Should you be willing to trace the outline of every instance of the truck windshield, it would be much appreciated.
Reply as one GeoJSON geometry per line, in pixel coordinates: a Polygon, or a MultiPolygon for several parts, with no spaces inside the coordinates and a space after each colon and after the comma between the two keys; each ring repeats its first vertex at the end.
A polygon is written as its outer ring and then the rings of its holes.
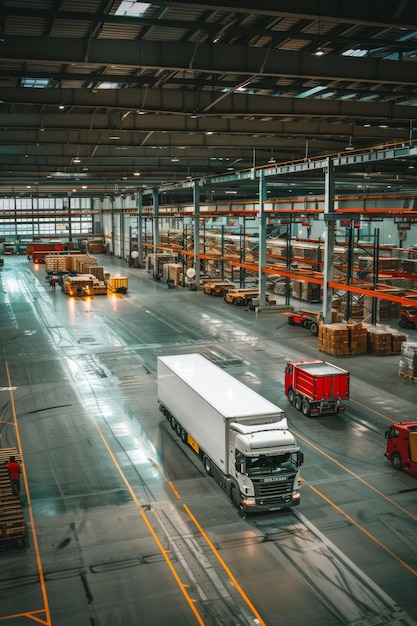
{"type": "Polygon", "coordinates": [[[249,476],[268,473],[278,473],[296,469],[297,465],[297,452],[268,456],[264,455],[260,455],[256,457],[246,457],[246,474],[249,476]]]}

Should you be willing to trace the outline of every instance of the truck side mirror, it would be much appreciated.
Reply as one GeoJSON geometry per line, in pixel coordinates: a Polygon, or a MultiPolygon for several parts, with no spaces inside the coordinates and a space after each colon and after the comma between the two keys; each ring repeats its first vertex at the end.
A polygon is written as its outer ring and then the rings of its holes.
{"type": "Polygon", "coordinates": [[[297,455],[297,462],[298,466],[301,466],[304,462],[304,453],[302,452],[298,452],[297,455]]]}

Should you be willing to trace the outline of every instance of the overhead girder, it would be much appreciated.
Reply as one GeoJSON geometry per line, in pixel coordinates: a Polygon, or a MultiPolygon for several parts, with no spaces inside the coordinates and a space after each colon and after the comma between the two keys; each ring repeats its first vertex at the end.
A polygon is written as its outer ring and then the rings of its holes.
{"type": "MultiPolygon", "coordinates": [[[[69,139],[66,134],[57,132],[52,141],[45,139],[42,144],[33,136],[33,132],[18,132],[19,138],[12,138],[8,141],[0,132],[0,158],[9,155],[21,155],[28,159],[33,158],[40,159],[39,163],[41,166],[43,157],[55,157],[64,156],[72,159],[77,156],[81,158],[104,157],[115,159],[147,158],[151,159],[166,158],[193,159],[205,162],[211,159],[223,159],[235,165],[237,169],[242,169],[242,161],[252,165],[254,161],[253,151],[256,150],[256,165],[265,164],[272,155],[277,162],[287,161],[294,155],[304,156],[306,143],[304,138],[288,140],[284,139],[280,140],[279,136],[267,138],[252,138],[241,135],[229,138],[229,143],[226,136],[217,138],[200,136],[174,135],[164,140],[164,135],[154,137],[149,146],[140,141],[140,137],[133,138],[127,137],[117,143],[99,135],[95,141],[69,139]]],[[[329,141],[317,140],[310,152],[312,157],[329,149],[329,141]]],[[[343,149],[347,141],[336,137],[333,146],[333,153],[343,149]]]]}
{"type": "MultiPolygon", "coordinates": [[[[364,138],[382,134],[382,129],[378,127],[378,121],[384,120],[385,132],[409,130],[416,107],[389,103],[377,103],[371,104],[322,100],[296,100],[288,98],[269,98],[260,96],[252,99],[242,96],[242,103],[237,98],[231,98],[229,111],[206,114],[191,118],[187,108],[193,100],[187,96],[169,100],[170,111],[154,116],[151,102],[146,115],[136,115],[137,96],[126,99],[111,94],[100,94],[101,112],[97,111],[95,99],[80,101],[83,95],[78,92],[88,90],[64,90],[63,97],[67,110],[54,113],[50,109],[59,105],[59,98],[54,92],[50,98],[47,89],[45,95],[27,94],[27,90],[19,89],[15,94],[4,88],[1,95],[4,102],[14,102],[13,113],[0,112],[0,127],[5,130],[30,128],[40,130],[54,129],[91,131],[98,130],[134,130],[147,132],[151,130],[187,132],[239,133],[268,134],[287,133],[291,136],[301,136],[305,134],[336,135],[344,132],[364,138]],[[44,111],[17,111],[18,105],[44,107],[44,111]],[[364,128],[363,120],[375,121],[373,125],[364,128]]],[[[163,102],[154,100],[155,107],[161,106],[163,102]]],[[[130,90],[122,90],[125,95],[130,90]]],[[[163,99],[168,98],[165,93],[163,99]]]]}
{"type": "Polygon", "coordinates": [[[86,42],[77,38],[29,37],[9,36],[2,42],[0,59],[27,62],[73,64],[87,68],[92,64],[91,73],[85,80],[94,79],[94,69],[104,65],[113,66],[122,65],[126,67],[158,70],[163,69],[182,72],[193,72],[195,77],[200,72],[212,74],[236,74],[249,79],[255,75],[326,80],[340,80],[364,82],[375,85],[386,83],[394,86],[408,85],[411,90],[417,86],[417,76],[413,78],[407,63],[400,63],[371,57],[358,59],[346,56],[328,54],[323,58],[309,53],[233,45],[194,43],[176,41],[174,46],[171,41],[135,41],[108,39],[95,39],[90,41],[86,52],[86,42]]]}
{"type": "MultiPolygon", "coordinates": [[[[394,25],[410,28],[411,24],[417,31],[417,18],[413,2],[393,2],[389,0],[380,0],[376,11],[374,0],[363,0],[359,3],[355,3],[350,0],[339,0],[335,4],[334,0],[320,0],[320,15],[330,17],[344,22],[369,25],[375,25],[385,28],[390,28],[394,25]]],[[[162,0],[157,4],[165,6],[186,8],[190,6],[213,11],[235,11],[249,13],[258,13],[278,17],[287,17],[310,18],[317,16],[318,6],[310,0],[294,0],[290,3],[286,0],[232,0],[216,0],[208,2],[195,2],[191,0],[162,0]]]]}
{"type": "MultiPolygon", "coordinates": [[[[50,23],[55,19],[77,21],[85,23],[89,22],[96,27],[103,24],[135,26],[141,28],[161,28],[187,30],[196,30],[208,33],[217,33],[219,29],[219,24],[215,22],[192,20],[171,20],[159,17],[135,16],[98,13],[88,13],[84,11],[66,11],[61,9],[53,11],[31,7],[9,6],[6,14],[29,18],[46,19],[50,23]]],[[[369,19],[364,20],[362,10],[360,16],[352,7],[352,3],[348,0],[340,0],[336,9],[333,3],[322,0],[320,7],[321,16],[336,19],[341,22],[359,24],[363,24],[369,27],[384,29],[392,27],[396,20],[402,20],[397,23],[412,28],[416,22],[415,15],[412,11],[406,10],[406,4],[377,12],[369,11],[369,19]],[[375,21],[375,12],[379,18],[388,16],[388,22],[375,21]],[[407,20],[405,25],[403,19],[407,20]]],[[[278,0],[273,7],[263,7],[264,3],[243,2],[239,3],[239,13],[249,12],[267,16],[286,17],[301,20],[307,19],[312,20],[317,17],[314,11],[305,12],[307,6],[311,9],[311,4],[302,6],[299,2],[288,4],[278,0]]],[[[208,4],[196,2],[190,2],[194,9],[197,4],[201,10],[216,11],[221,7],[222,11],[235,11],[236,7],[228,7],[215,2],[208,4]]],[[[247,34],[247,29],[232,22],[227,29],[228,34],[243,35],[247,34]]],[[[271,34],[271,30],[258,28],[256,34],[263,37],[271,34]]],[[[172,7],[190,4],[186,2],[170,2],[166,5],[172,7]]],[[[311,34],[304,34],[305,39],[311,38],[311,34]]],[[[298,33],[297,38],[303,38],[303,33],[298,33]]],[[[286,37],[286,31],[281,36],[286,37]]],[[[277,38],[281,33],[276,33],[277,38]]]]}

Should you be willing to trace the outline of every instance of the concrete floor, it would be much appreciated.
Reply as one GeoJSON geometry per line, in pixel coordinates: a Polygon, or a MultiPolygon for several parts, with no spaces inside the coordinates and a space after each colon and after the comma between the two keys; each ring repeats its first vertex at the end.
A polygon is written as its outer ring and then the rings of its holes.
{"type": "Polygon", "coordinates": [[[32,622],[62,626],[206,625],[289,624],[293,626],[416,624],[417,556],[417,478],[393,470],[384,457],[384,432],[391,421],[416,419],[417,385],[397,375],[399,356],[370,356],[329,357],[318,351],[316,338],[303,328],[291,327],[281,314],[258,314],[190,289],[168,289],[144,270],[130,269],[120,259],[98,257],[107,272],[129,276],[129,294],[72,300],[59,289],[52,293],[42,266],[36,268],[24,257],[8,257],[0,274],[1,383],[0,447],[16,446],[22,453],[24,474],[22,502],[29,532],[24,550],[8,545],[0,552],[0,621],[19,626],[32,622]],[[219,486],[205,474],[200,461],[179,440],[158,411],[156,381],[157,355],[199,352],[285,410],[289,423],[305,454],[301,505],[292,511],[241,518],[219,486]],[[344,414],[308,419],[289,405],[282,386],[286,361],[295,358],[323,358],[351,371],[351,397],[344,414]]]}

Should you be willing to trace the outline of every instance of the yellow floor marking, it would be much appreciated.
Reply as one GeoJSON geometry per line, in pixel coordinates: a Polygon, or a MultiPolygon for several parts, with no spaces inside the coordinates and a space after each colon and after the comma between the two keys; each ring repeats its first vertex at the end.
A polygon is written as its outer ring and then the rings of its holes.
{"type": "Polygon", "coordinates": [[[310,489],[314,491],[318,495],[322,498],[331,506],[335,509],[369,538],[373,541],[399,563],[415,576],[417,576],[417,571],[414,569],[399,557],[379,540],[362,526],[362,525],[357,522],[348,514],[342,510],[342,509],[313,486],[309,485],[310,489]]]}
{"type": "MultiPolygon", "coordinates": [[[[28,510],[32,531],[33,542],[40,581],[41,591],[45,609],[44,609],[46,621],[41,622],[48,626],[51,626],[51,618],[42,565],[39,548],[34,517],[33,514],[31,499],[28,483],[24,460],[22,449],[21,440],[18,424],[15,406],[13,390],[10,389],[11,406],[16,435],[17,445],[21,459],[21,464],[23,480],[25,487],[26,495],[28,503],[28,510]]],[[[9,368],[7,362],[5,364],[9,387],[12,387],[9,368]]]]}
{"type": "Polygon", "coordinates": [[[351,470],[338,461],[333,457],[320,448],[314,444],[310,442],[297,432],[292,430],[295,436],[301,440],[315,450],[324,456],[329,460],[348,473],[367,487],[383,498],[392,505],[399,509],[405,514],[415,521],[417,521],[417,515],[415,515],[403,507],[387,496],[351,470]]]}
{"type": "Polygon", "coordinates": [[[191,512],[188,506],[184,504],[184,508],[191,519],[205,540],[220,563],[238,592],[257,619],[260,626],[267,626],[256,609],[246,594],[241,587],[229,568],[217,550],[204,530],[191,512]]]}

